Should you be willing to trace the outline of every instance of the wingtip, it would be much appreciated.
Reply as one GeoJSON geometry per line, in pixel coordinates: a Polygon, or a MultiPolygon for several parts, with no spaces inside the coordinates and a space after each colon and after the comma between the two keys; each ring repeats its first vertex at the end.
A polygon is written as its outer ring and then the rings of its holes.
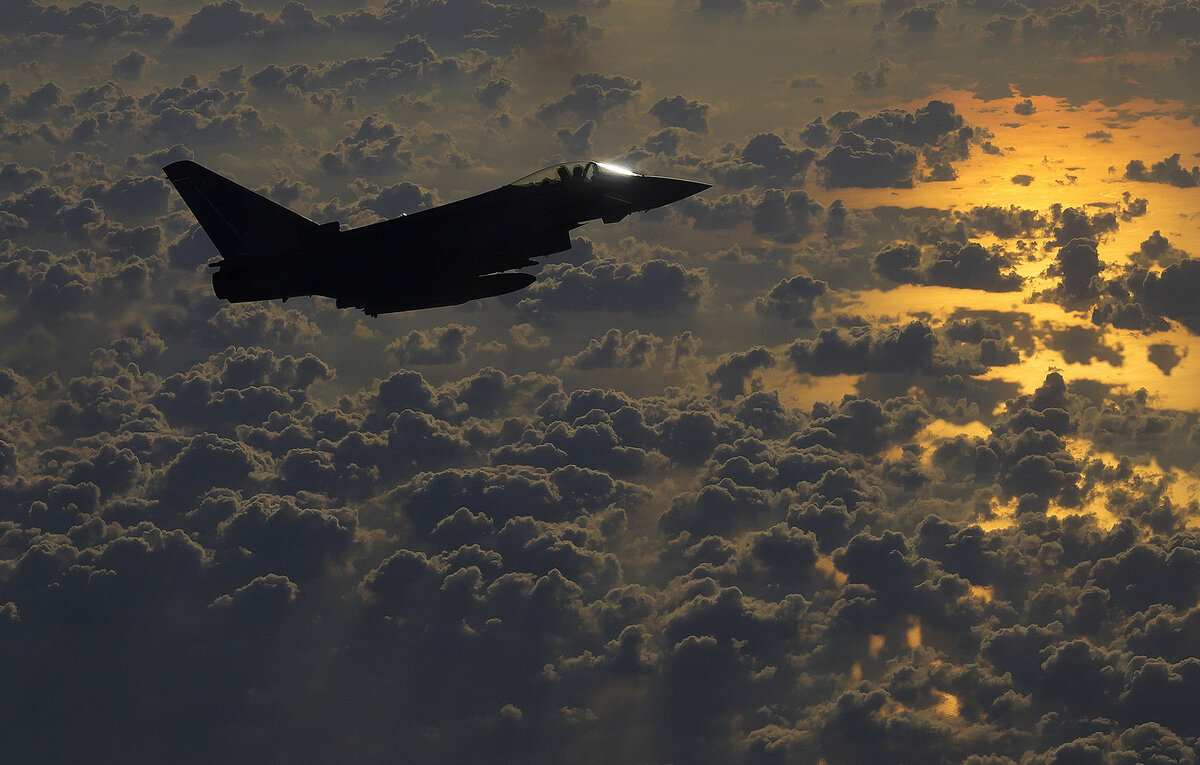
{"type": "Polygon", "coordinates": [[[163,171],[170,180],[175,180],[186,176],[190,170],[198,166],[196,163],[190,160],[179,160],[162,167],[163,171]]]}

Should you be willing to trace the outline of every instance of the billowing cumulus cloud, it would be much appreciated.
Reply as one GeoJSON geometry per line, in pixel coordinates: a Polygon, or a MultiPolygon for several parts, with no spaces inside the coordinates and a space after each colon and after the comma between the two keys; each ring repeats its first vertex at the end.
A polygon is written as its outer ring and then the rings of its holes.
{"type": "Polygon", "coordinates": [[[990,252],[976,242],[962,243],[940,241],[931,260],[922,267],[922,249],[910,243],[889,246],[874,256],[873,270],[891,281],[910,284],[924,284],[982,290],[993,292],[1004,292],[1020,290],[1023,279],[1012,270],[1014,263],[1012,257],[998,252],[990,252]]]}
{"type": "Polygon", "coordinates": [[[430,365],[459,363],[466,360],[464,348],[469,339],[476,332],[474,327],[453,324],[424,331],[415,330],[389,344],[386,349],[401,365],[430,365]]]}
{"type": "MultiPolygon", "coordinates": [[[[857,8],[816,0],[628,4],[589,0],[397,0],[374,6],[203,0],[173,7],[17,0],[0,17],[0,496],[0,713],[4,762],[88,762],[118,751],[145,762],[324,762],[1192,762],[1197,756],[1200,567],[1195,476],[1200,457],[1195,187],[1196,4],[1150,0],[1140,5],[885,2],[857,8]],[[372,318],[321,297],[229,304],[213,296],[208,265],[220,257],[160,168],[193,159],[316,221],[357,227],[455,202],[576,154],[714,186],[681,202],[575,233],[569,249],[522,268],[537,281],[513,295],[372,318]]],[[[449,254],[399,237],[380,256],[397,277],[495,257],[494,241],[449,254]]],[[[543,217],[509,209],[519,231],[541,237],[543,217]]],[[[342,250],[315,256],[348,268],[362,253],[342,250]]],[[[282,268],[302,268],[307,253],[287,253],[282,268]]]]}
{"type": "Polygon", "coordinates": [[[1125,167],[1125,178],[1130,180],[1168,184],[1186,188],[1200,186],[1200,168],[1194,166],[1189,170],[1180,164],[1180,154],[1176,153],[1160,161],[1152,163],[1148,169],[1146,163],[1140,160],[1131,160],[1125,167]]]}
{"type": "Polygon", "coordinates": [[[706,116],[711,106],[698,101],[687,99],[679,95],[662,98],[651,107],[650,114],[658,119],[662,127],[680,127],[693,132],[704,133],[708,131],[706,116]]]}
{"type": "Polygon", "coordinates": [[[564,117],[571,117],[595,120],[601,119],[606,112],[634,101],[642,89],[641,81],[618,75],[606,75],[598,73],[576,74],[570,81],[571,90],[559,98],[542,104],[536,111],[537,118],[551,123],[564,117]]]}

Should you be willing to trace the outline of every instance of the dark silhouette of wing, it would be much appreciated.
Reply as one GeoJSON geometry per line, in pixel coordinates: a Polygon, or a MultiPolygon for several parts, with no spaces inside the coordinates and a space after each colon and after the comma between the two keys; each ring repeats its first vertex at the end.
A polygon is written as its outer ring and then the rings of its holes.
{"type": "Polygon", "coordinates": [[[255,259],[301,246],[313,236],[318,224],[191,161],[185,160],[166,165],[164,171],[222,256],[228,260],[255,259]]]}

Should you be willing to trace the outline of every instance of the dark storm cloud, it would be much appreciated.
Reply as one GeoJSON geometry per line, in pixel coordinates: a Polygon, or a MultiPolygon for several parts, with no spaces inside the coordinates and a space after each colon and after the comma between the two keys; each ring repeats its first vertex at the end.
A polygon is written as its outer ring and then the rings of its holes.
{"type": "Polygon", "coordinates": [[[356,125],[350,125],[352,132],[340,140],[336,148],[321,157],[321,166],[326,172],[335,174],[362,173],[372,174],[409,168],[413,160],[413,149],[410,136],[397,126],[378,115],[373,114],[364,118],[356,125]]]}
{"type": "Polygon", "coordinates": [[[290,344],[311,342],[322,336],[322,329],[298,309],[285,308],[279,304],[268,303],[264,304],[232,304],[221,307],[216,313],[208,317],[189,317],[193,331],[201,344],[209,348],[218,347],[228,343],[250,346],[260,342],[290,344]]]}
{"type": "Polygon", "coordinates": [[[208,45],[238,40],[261,39],[268,29],[269,22],[264,12],[246,10],[238,0],[224,0],[224,2],[207,4],[197,11],[183,24],[175,38],[176,42],[186,45],[208,45]]]}
{"type": "Polygon", "coordinates": [[[571,91],[555,100],[544,103],[535,112],[536,118],[549,124],[567,117],[580,119],[600,121],[606,112],[625,105],[637,99],[642,89],[642,81],[618,75],[612,76],[596,73],[583,73],[572,76],[570,83],[571,91]]]}
{"type": "Polygon", "coordinates": [[[1029,116],[1037,112],[1037,110],[1031,99],[1027,98],[1013,106],[1013,112],[1019,115],[1025,116],[1029,116]]]}
{"type": "Polygon", "coordinates": [[[568,156],[587,156],[591,154],[591,137],[596,127],[596,122],[589,119],[580,124],[576,129],[572,130],[568,128],[559,128],[556,132],[555,136],[562,145],[568,156]]]}
{"type": "Polygon", "coordinates": [[[135,49],[115,61],[111,65],[112,74],[118,78],[134,80],[140,77],[148,64],[153,62],[143,53],[135,49]]]}
{"type": "Polygon", "coordinates": [[[855,115],[845,129],[867,138],[884,138],[907,143],[914,146],[937,145],[945,136],[954,134],[964,126],[964,122],[952,103],[935,100],[911,113],[904,110],[890,109],[862,118],[855,115]]]}
{"type": "Polygon", "coordinates": [[[951,162],[968,156],[973,133],[951,103],[935,100],[911,113],[904,110],[889,109],[864,117],[854,112],[836,113],[828,122],[839,131],[833,147],[816,162],[824,170],[824,182],[827,187],[907,187],[913,183],[922,152],[932,171],[931,180],[945,180],[955,177],[951,162]]]}
{"type": "Polygon", "coordinates": [[[650,108],[649,113],[656,118],[662,127],[679,127],[697,133],[708,133],[708,127],[706,118],[710,108],[708,104],[695,100],[690,100],[680,95],[662,98],[650,108]]]}
{"type": "Polygon", "coordinates": [[[216,429],[234,422],[261,423],[274,412],[286,411],[302,405],[306,399],[306,390],[318,381],[332,378],[334,371],[316,356],[308,354],[298,359],[290,355],[278,356],[266,349],[230,347],[184,374],[176,374],[164,379],[152,399],[155,405],[174,422],[216,429]]]}
{"type": "Polygon", "coordinates": [[[873,70],[861,70],[855,73],[851,78],[853,91],[864,92],[882,89],[887,87],[886,73],[892,69],[887,62],[882,62],[873,70]]]}
{"type": "Polygon", "coordinates": [[[1093,321],[1125,328],[1149,331],[1163,328],[1163,317],[1180,323],[1192,333],[1200,333],[1200,311],[1191,295],[1200,283],[1200,261],[1190,258],[1184,258],[1159,272],[1137,267],[1129,268],[1123,276],[1106,284],[1104,292],[1093,314],[1093,321]]]}
{"type": "Polygon", "coordinates": [[[749,218],[757,202],[746,191],[737,194],[723,195],[712,199],[690,198],[682,201],[679,206],[682,213],[692,219],[695,227],[702,230],[712,230],[734,228],[749,218]]]}
{"type": "Polygon", "coordinates": [[[438,42],[502,53],[517,45],[533,48],[549,45],[573,45],[591,30],[585,17],[575,13],[563,19],[529,6],[495,4],[482,0],[449,3],[423,0],[418,2],[388,2],[379,11],[363,10],[319,16],[302,3],[294,0],[284,5],[274,19],[259,11],[246,9],[236,0],[206,4],[186,20],[173,40],[184,46],[220,45],[231,41],[264,42],[278,45],[298,37],[345,34],[380,33],[398,36],[419,35],[438,42]]]}
{"type": "Polygon", "coordinates": [[[1047,221],[1038,211],[1011,206],[1007,208],[995,206],[980,206],[972,208],[968,213],[959,213],[965,224],[978,233],[991,233],[1001,238],[1012,239],[1021,236],[1032,237],[1047,226],[1047,221]]]}
{"type": "Polygon", "coordinates": [[[1167,266],[1175,264],[1187,257],[1187,253],[1172,246],[1166,237],[1162,235],[1160,231],[1156,230],[1140,244],[1138,252],[1131,255],[1130,259],[1139,266],[1149,266],[1156,265],[1167,266]]]}
{"type": "Polygon", "coordinates": [[[755,232],[782,243],[793,243],[818,230],[823,219],[828,222],[824,208],[803,190],[785,192],[775,188],[768,188],[756,197],[750,192],[723,195],[710,199],[692,197],[681,202],[677,208],[683,215],[692,220],[692,225],[699,230],[734,229],[749,220],[755,232]]]}
{"type": "Polygon", "coordinates": [[[1117,212],[1099,212],[1091,216],[1084,210],[1076,208],[1064,208],[1058,204],[1053,204],[1050,209],[1053,226],[1051,232],[1054,238],[1053,246],[1061,247],[1076,239],[1090,239],[1098,242],[1108,234],[1116,231],[1119,225],[1117,212]]]}
{"type": "MultiPolygon", "coordinates": [[[[456,436],[459,404],[494,417],[523,383],[495,372],[434,388],[413,373],[398,373],[356,402],[278,412],[275,438],[292,443],[279,469],[289,485],[358,492],[371,484],[317,480],[322,471],[407,460],[412,478],[381,500],[416,532],[362,560],[359,532],[381,522],[394,533],[409,534],[394,520],[271,492],[270,456],[232,438],[208,434],[184,439],[158,458],[136,446],[158,470],[117,470],[123,452],[101,449],[70,477],[119,476],[103,492],[79,482],[56,489],[31,510],[43,523],[75,524],[78,541],[90,515],[134,512],[107,495],[149,482],[174,511],[156,517],[191,525],[204,545],[161,532],[163,552],[114,527],[94,545],[96,563],[119,575],[156,571],[127,603],[183,602],[186,581],[197,613],[237,635],[307,634],[318,654],[334,643],[368,661],[377,682],[393,682],[398,703],[417,702],[409,682],[457,682],[377,659],[420,644],[423,660],[505,652],[507,670],[468,667],[456,704],[470,703],[554,728],[535,698],[546,692],[575,707],[633,672],[682,710],[677,723],[718,718],[747,703],[773,703],[782,715],[822,727],[822,756],[838,758],[860,730],[838,690],[828,651],[806,660],[817,644],[833,639],[847,645],[919,618],[924,629],[985,646],[976,663],[921,674],[917,658],[887,642],[882,656],[896,667],[866,687],[905,707],[960,754],[1016,754],[1071,746],[1078,736],[1002,742],[987,736],[957,740],[928,714],[937,692],[953,693],[966,708],[978,705],[1000,720],[1018,696],[1027,710],[1105,713],[1125,720],[1161,684],[1181,681],[1187,643],[1169,639],[1166,607],[1196,596],[1189,556],[1153,542],[1142,548],[1092,527],[1036,526],[991,532],[941,519],[898,531],[864,532],[862,524],[890,500],[880,487],[901,474],[864,458],[912,438],[927,416],[911,401],[855,398],[796,414],[766,391],[739,398],[725,412],[703,400],[638,399],[604,390],[540,393],[511,412],[546,401],[526,424],[477,423],[472,438],[496,443],[491,466],[417,471],[440,462],[469,459],[472,447],[456,436]],[[662,590],[627,584],[614,543],[651,494],[614,474],[636,477],[665,465],[655,452],[705,471],[700,486],[677,494],[657,523],[675,541],[655,543],[661,566],[696,574],[662,590]],[[393,623],[382,646],[352,630],[335,638],[309,626],[323,586],[354,595],[356,582],[370,630],[393,623]],[[1094,610],[1147,608],[1128,630],[1128,645],[1150,661],[1088,650],[1077,640],[1094,610]],[[1083,564],[1078,585],[1036,562],[1049,553],[1083,564]],[[848,584],[836,588],[819,573],[819,554],[828,553],[848,584]],[[993,587],[1002,604],[983,606],[968,593],[968,584],[993,587]],[[520,692],[521,682],[548,667],[558,679],[520,692]],[[1103,594],[1150,575],[1152,583],[1114,599],[1103,594]],[[707,667],[703,693],[687,683],[694,663],[707,667]],[[763,672],[796,655],[804,671],[763,672]],[[1058,630],[1037,626],[1042,613],[1062,615],[1058,630]],[[1086,692],[1054,679],[1064,674],[1086,680],[1086,692]],[[717,659],[724,695],[710,694],[717,659]],[[990,622],[1001,614],[1024,633],[990,622]],[[332,448],[341,456],[332,464],[319,456],[332,448]],[[815,691],[797,700],[797,682],[815,691]],[[349,583],[335,572],[356,566],[349,583]]],[[[1071,464],[1053,430],[1037,435],[1026,423],[1065,428],[1055,409],[1078,407],[1058,381],[1011,404],[1003,426],[972,460],[971,472],[1001,471],[1003,486],[1057,496],[1054,482],[1024,480],[1045,459],[1067,489],[1071,464]]],[[[57,616],[48,594],[71,588],[80,550],[52,551],[46,544],[26,550],[0,588],[22,627],[3,638],[22,646],[57,616]]],[[[284,391],[319,379],[321,364],[254,351],[229,354],[209,365],[207,388],[270,385],[284,391]]],[[[1121,747],[1166,747],[1179,736],[1162,727],[1149,738],[1123,734],[1121,747]]],[[[724,731],[721,742],[758,741],[769,734],[757,723],[724,731]]],[[[1154,707],[1153,716],[1191,734],[1188,719],[1154,707]]],[[[449,710],[424,723],[444,730],[464,723],[449,710]]],[[[386,729],[359,721],[361,734],[383,742],[386,729]]],[[[246,688],[249,678],[220,675],[221,687],[246,688]]],[[[336,676],[362,677],[355,661],[345,660],[336,676]]],[[[888,745],[899,751],[928,751],[902,738],[888,745]]],[[[659,745],[682,752],[669,729],[659,745]]],[[[188,644],[168,641],[174,656],[188,644]]],[[[150,637],[173,634],[161,624],[150,637]]]]}
{"type": "Polygon", "coordinates": [[[919,156],[915,148],[887,139],[866,139],[855,133],[843,133],[837,140],[837,144],[816,163],[825,171],[825,184],[829,187],[906,187],[912,185],[912,178],[917,166],[919,156]]]}
{"type": "Polygon", "coordinates": [[[602,337],[589,340],[587,346],[578,353],[565,357],[562,361],[561,368],[565,370],[580,370],[614,368],[644,368],[653,363],[657,350],[662,344],[662,339],[654,335],[633,330],[623,333],[617,329],[610,329],[602,337]]]}
{"type": "Polygon", "coordinates": [[[763,133],[750,138],[743,147],[729,146],[722,150],[721,157],[705,162],[705,169],[722,184],[736,189],[759,185],[776,185],[803,184],[805,173],[817,155],[812,149],[793,149],[780,137],[773,133],[763,133]]]}
{"type": "MultiPolygon", "coordinates": [[[[0,89],[9,164],[0,167],[0,713],[13,733],[0,741],[0,758],[16,762],[95,760],[98,752],[131,751],[137,759],[300,762],[1187,762],[1196,759],[1196,507],[1178,500],[1200,455],[1196,412],[1162,408],[1154,392],[1053,375],[1023,395],[1006,369],[1042,348],[1068,361],[1144,364],[1123,335],[974,307],[908,324],[838,313],[848,290],[877,286],[871,264],[899,280],[977,289],[1014,286],[1015,242],[993,251],[974,242],[1021,238],[1020,256],[1055,262],[1051,297],[1141,329],[1195,323],[1187,230],[1152,216],[1129,266],[1104,239],[1155,205],[1126,195],[1108,207],[972,206],[969,189],[953,211],[894,204],[863,209],[798,189],[837,145],[888,155],[869,186],[951,177],[973,142],[986,138],[944,107],[827,115],[723,137],[699,153],[686,127],[659,127],[642,94],[664,95],[654,68],[637,70],[645,88],[593,119],[566,109],[552,125],[503,123],[498,110],[560,104],[584,40],[596,34],[583,17],[559,18],[530,7],[476,1],[396,2],[370,12],[229,6],[227,39],[194,24],[208,58],[195,76],[153,81],[186,47],[169,48],[169,30],[135,39],[79,26],[142,15],[88,4],[43,12],[77,28],[34,40],[20,26],[13,53],[27,63],[0,89]],[[527,129],[580,146],[627,121],[629,154],[689,174],[708,172],[731,193],[693,197],[670,213],[629,222],[629,238],[580,242],[540,272],[538,283],[514,301],[372,320],[337,312],[325,300],[226,305],[211,297],[203,268],[215,252],[160,178],[160,166],[204,152],[237,154],[229,166],[274,199],[321,218],[365,221],[421,210],[501,172],[472,151],[527,129]],[[133,47],[149,55],[138,76],[102,81],[133,47]],[[858,375],[839,401],[808,374],[858,375]],[[787,344],[761,347],[754,335],[800,328],[787,344]],[[94,52],[58,40],[112,40],[94,52]],[[1062,252],[1089,240],[1098,259],[1062,252]],[[398,354],[430,371],[394,370],[398,354]],[[535,369],[560,362],[565,381],[535,369]]],[[[781,27],[806,14],[799,46],[826,23],[892,44],[928,37],[938,48],[995,34],[1014,55],[1071,40],[1050,88],[1018,90],[1059,97],[1078,58],[1109,55],[1122,37],[1152,56],[1118,65],[1164,100],[1163,82],[1186,73],[1150,42],[1184,34],[1191,7],[1153,2],[1123,19],[1111,8],[888,2],[876,9],[754,2],[741,23],[781,27]],[[906,30],[895,18],[938,19],[933,33],[906,30]]],[[[907,92],[926,63],[930,45],[876,68],[884,48],[815,76],[792,67],[781,80],[850,84],[855,68],[907,92]]],[[[1149,344],[1150,361],[1165,370],[1188,370],[1179,338],[1149,344]]],[[[572,0],[535,3],[555,13],[595,7],[572,0]]]]}
{"type": "Polygon", "coordinates": [[[499,108],[501,101],[511,93],[516,87],[512,80],[502,77],[491,81],[477,87],[474,94],[477,101],[484,106],[491,109],[499,108]]]}
{"type": "Polygon", "coordinates": [[[1090,239],[1073,238],[1060,247],[1054,261],[1047,272],[1052,276],[1060,277],[1060,284],[1051,293],[1069,303],[1088,302],[1098,294],[1097,278],[1103,269],[1103,264],[1099,257],[1096,242],[1090,239]]]}
{"type": "Polygon", "coordinates": [[[1023,279],[1013,271],[1014,257],[997,250],[987,250],[977,243],[971,242],[962,245],[952,242],[940,241],[932,260],[922,268],[922,251],[914,245],[906,243],[885,248],[875,255],[873,270],[890,280],[908,284],[924,284],[999,292],[1015,291],[1021,288],[1023,279]]]}
{"type": "Polygon", "coordinates": [[[758,369],[773,367],[775,363],[774,356],[761,345],[742,353],[734,353],[721,358],[716,367],[706,375],[710,385],[714,387],[716,395],[725,399],[732,399],[746,394],[746,380],[758,369]]]}
{"type": "Polygon", "coordinates": [[[448,507],[470,507],[500,523],[506,522],[519,512],[541,520],[553,522],[571,519],[591,508],[602,508],[612,504],[626,505],[640,503],[647,493],[643,487],[615,480],[603,473],[569,466],[552,470],[516,467],[442,471],[435,473],[422,473],[396,494],[409,518],[421,528],[431,528],[449,512],[448,507]]]}
{"type": "Polygon", "coordinates": [[[157,177],[136,177],[126,176],[110,184],[96,183],[86,186],[82,191],[82,197],[95,199],[105,211],[107,216],[124,219],[136,219],[161,216],[167,211],[169,189],[164,181],[157,177]]]}
{"type": "MultiPolygon", "coordinates": [[[[408,101],[439,86],[452,86],[489,75],[496,64],[494,57],[473,49],[458,57],[440,57],[422,36],[408,35],[388,49],[376,54],[310,64],[293,64],[289,66],[268,65],[247,76],[247,82],[256,94],[277,99],[305,100],[325,110],[354,110],[356,100],[363,97],[374,98],[393,95],[408,101]]],[[[503,77],[477,89],[484,104],[495,108],[500,98],[512,88],[511,82],[503,77]]],[[[433,105],[421,103],[422,108],[432,109],[433,105]]]]}
{"type": "Polygon", "coordinates": [[[831,134],[829,129],[822,117],[818,115],[801,131],[801,137],[809,147],[818,148],[825,146],[829,141],[831,134]]]}
{"type": "Polygon", "coordinates": [[[874,256],[872,270],[892,281],[907,284],[920,284],[923,276],[918,272],[921,263],[922,253],[919,247],[910,243],[903,243],[887,247],[880,251],[874,256]]]}
{"type": "Polygon", "coordinates": [[[78,241],[88,241],[92,229],[103,221],[103,213],[98,209],[94,200],[77,198],[67,190],[52,185],[38,185],[0,201],[0,225],[5,233],[12,234],[25,231],[66,234],[78,241]]]}
{"type": "Polygon", "coordinates": [[[933,32],[940,26],[936,6],[922,6],[907,9],[897,17],[897,22],[903,27],[912,32],[933,32]]]}
{"type": "Polygon", "coordinates": [[[460,363],[466,360],[467,356],[464,349],[469,339],[475,332],[475,327],[454,324],[425,330],[414,330],[389,344],[385,350],[401,365],[431,365],[460,363]]]}
{"type": "Polygon", "coordinates": [[[818,375],[859,374],[867,372],[907,373],[931,370],[933,363],[933,354],[937,341],[931,329],[923,323],[914,321],[902,329],[896,328],[884,332],[874,333],[864,328],[843,331],[837,328],[822,329],[815,339],[798,341],[789,347],[787,353],[797,371],[818,375]]]}
{"type": "Polygon", "coordinates": [[[381,188],[368,182],[359,184],[360,196],[359,205],[386,220],[435,206],[439,201],[435,192],[410,182],[405,181],[381,188]]]}
{"type": "Polygon", "coordinates": [[[5,6],[5,29],[1,33],[4,37],[30,40],[42,37],[103,41],[116,39],[134,41],[161,39],[172,29],[174,23],[170,18],[142,12],[136,5],[123,10],[115,6],[96,3],[85,3],[73,6],[42,5],[34,0],[14,0],[5,6]]]}
{"type": "Polygon", "coordinates": [[[797,241],[815,230],[817,221],[825,210],[804,191],[793,191],[786,194],[777,189],[767,189],[751,215],[751,222],[756,233],[768,235],[777,241],[787,243],[797,241]]]}
{"type": "Polygon", "coordinates": [[[768,294],[753,299],[754,310],[764,317],[774,317],[787,320],[796,326],[812,326],[812,319],[815,309],[815,300],[828,293],[828,284],[804,275],[799,275],[788,279],[782,280],[773,286],[768,294]]]}
{"type": "Polygon", "coordinates": [[[661,259],[651,260],[642,264],[593,259],[578,266],[567,264],[549,264],[540,272],[538,281],[527,290],[528,298],[519,306],[526,311],[630,311],[640,315],[676,315],[690,312],[698,306],[705,282],[705,274],[661,259]]]}
{"type": "Polygon", "coordinates": [[[131,127],[140,135],[150,140],[171,143],[179,142],[209,144],[238,140],[282,139],[287,133],[280,124],[265,120],[259,110],[243,103],[245,92],[202,86],[194,75],[186,78],[178,85],[141,98],[138,102],[139,113],[133,126],[121,121],[110,122],[113,132],[119,133],[131,127]]]}
{"type": "Polygon", "coordinates": [[[37,185],[45,184],[47,177],[44,171],[36,168],[28,168],[12,162],[0,166],[0,191],[8,195],[25,191],[37,185]]]}
{"type": "Polygon", "coordinates": [[[1167,184],[1183,188],[1195,187],[1200,184],[1200,167],[1193,167],[1190,171],[1180,165],[1180,154],[1176,154],[1154,163],[1147,169],[1146,164],[1140,160],[1132,160],[1127,164],[1124,177],[1129,180],[1167,184]]]}

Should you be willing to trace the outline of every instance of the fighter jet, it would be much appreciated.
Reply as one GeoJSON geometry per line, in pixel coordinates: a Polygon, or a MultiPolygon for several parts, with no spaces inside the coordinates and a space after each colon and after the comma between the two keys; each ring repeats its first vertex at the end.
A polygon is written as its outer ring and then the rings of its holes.
{"type": "Polygon", "coordinates": [[[318,295],[335,299],[338,308],[361,308],[368,316],[457,304],[523,289],[535,281],[534,275],[517,270],[537,264],[531,259],[570,249],[570,231],[590,220],[616,223],[631,213],[658,208],[705,190],[709,183],[639,174],[613,164],[589,160],[556,164],[494,190],[459,201],[345,231],[337,221],[318,224],[194,162],[177,161],[162,168],[221,255],[213,264],[212,283],[216,296],[232,303],[318,295]]]}

